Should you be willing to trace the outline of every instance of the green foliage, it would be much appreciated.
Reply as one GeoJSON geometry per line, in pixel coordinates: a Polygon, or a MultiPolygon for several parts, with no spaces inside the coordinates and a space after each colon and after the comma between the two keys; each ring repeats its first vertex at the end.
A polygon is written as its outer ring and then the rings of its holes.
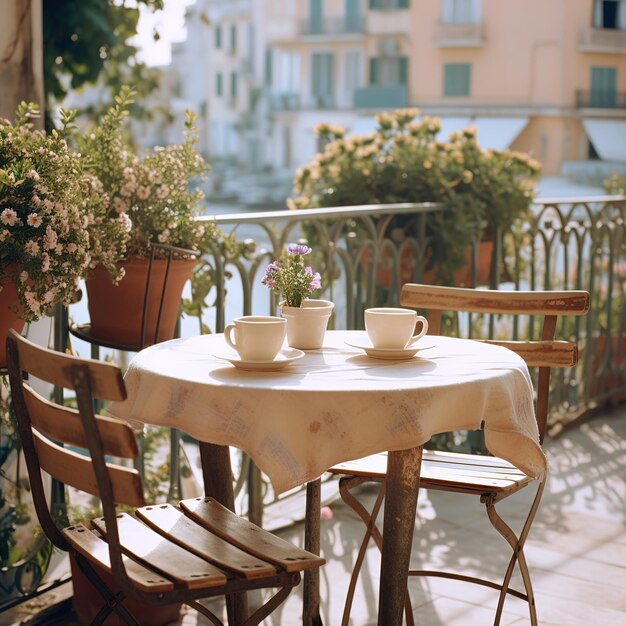
{"type": "Polygon", "coordinates": [[[155,78],[145,65],[137,62],[135,56],[137,49],[126,42],[136,34],[139,15],[138,5],[144,5],[155,11],[163,8],[163,0],[48,0],[43,0],[44,79],[48,102],[52,99],[62,100],[70,88],[75,89],[89,83],[94,83],[104,73],[105,83],[115,94],[123,83],[131,83],[142,93],[146,93],[155,86],[155,78]]]}
{"type": "Polygon", "coordinates": [[[295,197],[289,201],[292,208],[303,208],[403,202],[435,202],[441,204],[442,210],[429,215],[426,226],[426,234],[430,242],[429,265],[439,267],[446,279],[465,262],[464,253],[485,228],[492,233],[498,228],[506,229],[518,218],[526,215],[532,200],[532,182],[539,173],[539,164],[527,155],[507,150],[500,151],[481,149],[476,139],[476,130],[473,126],[451,134],[448,140],[439,140],[440,123],[437,118],[425,116],[419,120],[417,110],[409,109],[377,115],[377,129],[369,135],[345,137],[343,128],[324,124],[316,129],[318,136],[327,142],[324,151],[316,155],[310,164],[298,171],[294,180],[295,197]]]}
{"type": "Polygon", "coordinates": [[[134,90],[124,86],[106,114],[92,130],[77,137],[79,149],[86,163],[86,168],[98,179],[93,191],[101,199],[100,210],[95,216],[90,232],[92,248],[92,264],[101,263],[111,274],[114,280],[120,279],[124,272],[118,263],[126,258],[147,256],[151,243],[163,243],[195,250],[209,236],[218,232],[214,225],[205,226],[196,221],[204,196],[200,188],[192,184],[193,180],[201,178],[208,168],[196,149],[197,133],[195,114],[187,111],[183,144],[156,148],[144,155],[136,155],[125,134],[124,123],[135,95],[134,90]]]}

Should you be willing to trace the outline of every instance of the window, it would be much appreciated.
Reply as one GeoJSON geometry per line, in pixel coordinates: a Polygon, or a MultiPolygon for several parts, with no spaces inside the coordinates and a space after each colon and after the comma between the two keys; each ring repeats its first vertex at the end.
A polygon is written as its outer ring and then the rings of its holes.
{"type": "Polygon", "coordinates": [[[409,0],[369,0],[369,8],[376,10],[388,10],[405,9],[409,8],[409,0]]]}
{"type": "Polygon", "coordinates": [[[215,48],[219,48],[218,49],[222,47],[222,33],[221,26],[216,26],[214,32],[214,38],[215,48]]]}
{"type": "Polygon", "coordinates": [[[590,106],[595,107],[599,107],[612,108],[616,106],[617,96],[617,69],[613,67],[591,67],[591,81],[590,106]]]}
{"type": "Polygon", "coordinates": [[[345,54],[345,87],[350,92],[362,86],[362,54],[360,50],[348,50],[345,54]]]}
{"type": "Polygon", "coordinates": [[[361,10],[360,6],[362,2],[359,0],[345,0],[345,28],[346,32],[361,32],[362,27],[361,10]]]}
{"type": "Polygon", "coordinates": [[[230,51],[234,53],[237,49],[237,29],[236,25],[232,24],[230,30],[230,51]]]}
{"type": "Polygon", "coordinates": [[[470,96],[470,84],[471,68],[470,64],[453,63],[455,64],[444,64],[444,96],[470,96]]]}
{"type": "Polygon", "coordinates": [[[323,32],[323,7],[322,0],[309,0],[309,32],[314,34],[323,32]]]}
{"type": "Polygon", "coordinates": [[[238,79],[236,72],[232,72],[230,78],[230,91],[231,99],[236,99],[237,95],[237,88],[238,86],[237,81],[237,77],[238,79]]]}
{"type": "Polygon", "coordinates": [[[480,22],[481,18],[481,0],[442,0],[442,22],[445,24],[475,24],[480,22]]]}
{"type": "Polygon", "coordinates": [[[223,94],[223,76],[221,72],[216,73],[216,82],[215,87],[216,95],[221,97],[223,94]]]}
{"type": "Polygon", "coordinates": [[[614,29],[626,29],[626,0],[594,0],[593,26],[597,28],[614,29]]]}
{"type": "Polygon", "coordinates": [[[388,86],[397,85],[407,85],[408,63],[408,58],[403,56],[397,56],[395,57],[376,57],[370,58],[370,85],[388,86]]]}
{"type": "Polygon", "coordinates": [[[273,74],[273,57],[271,48],[266,48],[265,54],[264,75],[264,79],[265,85],[271,86],[273,81],[272,82],[273,74]]]}
{"type": "Polygon", "coordinates": [[[334,55],[331,53],[313,53],[311,59],[312,65],[311,82],[311,93],[316,107],[323,108],[329,108],[333,106],[334,102],[334,55]]]}

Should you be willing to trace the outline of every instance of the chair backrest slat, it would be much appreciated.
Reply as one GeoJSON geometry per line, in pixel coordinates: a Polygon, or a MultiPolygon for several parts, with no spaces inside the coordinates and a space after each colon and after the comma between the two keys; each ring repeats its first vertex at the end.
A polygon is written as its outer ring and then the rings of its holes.
{"type": "Polygon", "coordinates": [[[429,322],[429,334],[441,333],[441,315],[443,311],[472,313],[521,315],[543,317],[541,340],[513,341],[491,340],[487,341],[509,348],[521,356],[529,366],[538,367],[536,414],[540,438],[543,442],[547,423],[550,367],[573,367],[578,362],[578,349],[576,343],[554,340],[558,316],[583,316],[589,309],[589,292],[579,290],[565,291],[510,291],[480,290],[406,283],[402,288],[400,302],[401,306],[424,310],[429,322]]]}
{"type": "MultiPolygon", "coordinates": [[[[83,427],[81,418],[77,410],[50,402],[38,394],[25,382],[23,386],[24,396],[31,420],[31,426],[47,436],[65,444],[86,449],[89,447],[83,427]]],[[[131,428],[124,422],[113,418],[102,416],[95,416],[106,455],[128,458],[134,458],[139,454],[135,436],[131,428]]]]}
{"type": "Polygon", "coordinates": [[[433,309],[445,311],[462,311],[480,313],[542,315],[584,315],[589,309],[589,292],[579,290],[565,291],[501,291],[446,287],[408,283],[403,286],[400,302],[404,306],[414,308],[433,309]]]}
{"type": "MultiPolygon", "coordinates": [[[[90,457],[59,446],[33,429],[33,436],[40,467],[56,479],[63,483],[95,496],[100,496],[97,482],[90,457]]],[[[135,507],[145,505],[141,476],[135,469],[107,463],[108,474],[112,485],[114,501],[118,504],[124,504],[135,507]]]]}
{"type": "MultiPolygon", "coordinates": [[[[27,341],[19,342],[20,368],[31,375],[59,387],[74,389],[71,370],[72,366],[76,364],[76,357],[43,348],[27,341]]],[[[126,399],[126,391],[120,369],[115,365],[90,359],[81,359],[80,362],[89,366],[91,391],[94,397],[103,400],[118,401],[126,399]]]]}
{"type": "Polygon", "coordinates": [[[486,343],[491,343],[505,347],[515,352],[521,356],[529,367],[574,367],[578,361],[578,348],[576,343],[565,341],[512,341],[490,340],[480,340],[486,343]]]}

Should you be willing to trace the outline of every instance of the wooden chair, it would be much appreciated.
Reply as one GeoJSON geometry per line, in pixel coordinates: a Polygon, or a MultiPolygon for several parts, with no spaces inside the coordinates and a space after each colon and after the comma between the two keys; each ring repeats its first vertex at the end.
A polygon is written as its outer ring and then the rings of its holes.
{"type": "MultiPolygon", "coordinates": [[[[589,307],[589,294],[584,291],[539,292],[477,290],[413,284],[403,285],[400,301],[401,306],[426,310],[430,334],[440,334],[442,311],[543,316],[540,339],[524,341],[490,341],[515,351],[531,366],[538,367],[538,381],[536,395],[536,415],[541,443],[544,439],[548,414],[548,399],[551,367],[573,367],[578,361],[577,345],[572,342],[554,340],[558,315],[584,315],[589,307]]],[[[450,578],[484,585],[500,591],[494,624],[499,625],[505,599],[508,594],[528,601],[532,626],[538,624],[532,586],[523,548],[542,496],[546,478],[537,481],[537,493],[518,537],[496,512],[495,504],[535,481],[507,461],[491,456],[424,450],[420,476],[420,488],[477,495],[485,505],[489,520],[510,546],[513,552],[501,583],[455,573],[424,570],[411,570],[409,576],[433,576],[450,578]],[[522,593],[508,587],[516,563],[518,563],[525,589],[522,593]]],[[[355,564],[347,596],[342,623],[347,625],[357,579],[370,538],[381,548],[383,539],[376,525],[376,519],[383,501],[387,459],[386,454],[378,454],[332,467],[329,471],[343,476],[340,481],[340,493],[343,499],[362,519],[368,527],[355,564]],[[381,483],[381,488],[372,510],[368,511],[351,491],[368,480],[381,483]]],[[[405,612],[408,625],[413,625],[410,601],[407,593],[405,612]]]]}
{"type": "Polygon", "coordinates": [[[239,517],[212,498],[204,497],[181,501],[177,507],[167,504],[145,506],[142,480],[137,470],[109,462],[110,457],[134,458],[138,452],[133,430],[123,422],[93,414],[93,399],[123,400],[127,395],[120,369],[112,364],[82,359],[36,346],[12,331],[6,340],[12,399],[17,417],[19,433],[26,461],[34,503],[41,527],[56,547],[72,554],[84,574],[101,595],[104,605],[91,624],[100,624],[113,611],[127,624],[140,625],[143,616],[133,616],[122,602],[126,598],[150,605],[188,604],[217,624],[223,623],[196,600],[220,595],[226,597],[230,624],[256,625],[280,605],[299,582],[300,572],[323,565],[323,559],[286,542],[239,517]],[[60,481],[101,499],[103,516],[91,520],[91,525],[80,523],[61,529],[56,526],[48,508],[41,477],[42,469],[60,481]],[[78,410],[51,403],[36,393],[27,382],[26,376],[32,376],[64,388],[75,390],[78,410]],[[275,595],[248,618],[242,591],[278,587],[275,595]],[[102,571],[111,574],[119,590],[111,591],[103,581],[102,571]],[[116,503],[138,508],[132,514],[116,511],[116,503]],[[85,449],[89,454],[80,454],[61,444],[85,449]]]}

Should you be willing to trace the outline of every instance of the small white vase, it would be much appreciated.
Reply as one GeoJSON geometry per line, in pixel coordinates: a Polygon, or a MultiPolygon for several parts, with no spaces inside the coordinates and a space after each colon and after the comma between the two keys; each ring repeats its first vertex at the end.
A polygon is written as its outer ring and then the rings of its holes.
{"type": "Polygon", "coordinates": [[[301,308],[288,306],[283,302],[280,303],[281,315],[287,319],[287,342],[290,347],[306,350],[321,348],[329,319],[335,304],[327,300],[313,299],[303,300],[301,308]]]}

